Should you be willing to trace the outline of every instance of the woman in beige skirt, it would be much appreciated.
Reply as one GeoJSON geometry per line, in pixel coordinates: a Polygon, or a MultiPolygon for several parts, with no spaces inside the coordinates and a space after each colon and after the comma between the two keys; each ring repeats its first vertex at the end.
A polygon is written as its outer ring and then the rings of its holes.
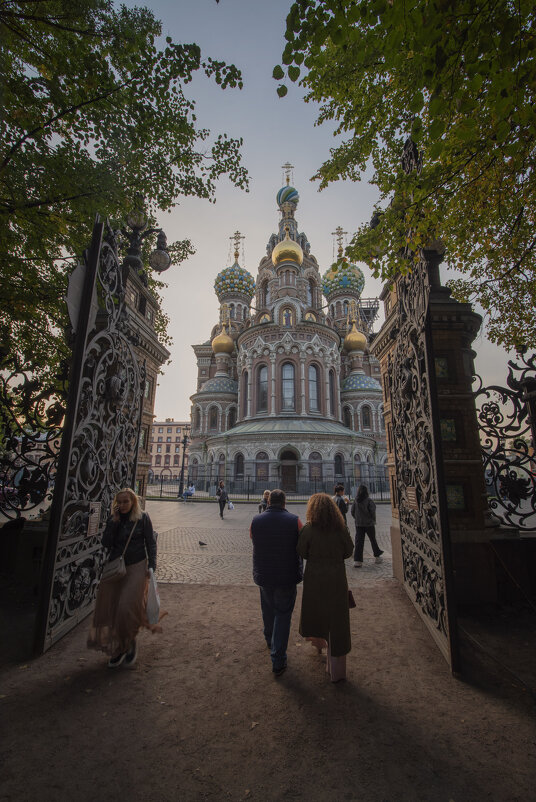
{"type": "Polygon", "coordinates": [[[137,658],[136,636],[142,625],[156,632],[160,629],[149,625],[146,615],[146,602],[149,568],[156,569],[156,542],[151,521],[147,513],[142,511],[139,498],[132,489],[126,488],[117,493],[112,503],[112,515],[108,521],[102,539],[103,546],[108,549],[110,560],[120,557],[126,547],[125,555],[126,575],[118,581],[102,581],[99,586],[87,644],[89,648],[99,649],[110,655],[108,666],[113,669],[120,666],[133,667],[137,658]]]}

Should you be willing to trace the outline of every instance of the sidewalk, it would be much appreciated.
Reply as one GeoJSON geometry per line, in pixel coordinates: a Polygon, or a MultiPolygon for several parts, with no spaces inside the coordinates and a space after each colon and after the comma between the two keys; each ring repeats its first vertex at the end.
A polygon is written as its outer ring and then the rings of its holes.
{"type": "MultiPolygon", "coordinates": [[[[148,507],[162,534],[160,566],[187,564],[188,581],[161,584],[162,605],[168,612],[161,635],[141,634],[137,670],[107,670],[103,655],[85,650],[86,622],[39,659],[0,671],[0,800],[22,802],[88,802],[115,800],[187,802],[231,800],[339,802],[343,800],[362,802],[525,802],[534,797],[536,734],[532,708],[522,695],[498,682],[472,683],[453,678],[398,582],[384,575],[355,574],[357,607],[351,614],[353,647],[348,659],[348,681],[334,685],[327,680],[322,659],[298,636],[300,590],[289,643],[289,669],[280,679],[274,680],[262,635],[258,589],[241,580],[243,568],[237,543],[248,549],[244,528],[251,509],[221,523],[211,509],[186,511],[187,504],[164,504],[166,511],[148,507]],[[194,583],[194,564],[203,576],[207,555],[194,553],[196,532],[210,533],[208,561],[218,559],[236,584],[194,583]],[[184,530],[181,535],[168,536],[172,529],[184,530]]],[[[370,561],[371,572],[381,567],[370,561]]]]}

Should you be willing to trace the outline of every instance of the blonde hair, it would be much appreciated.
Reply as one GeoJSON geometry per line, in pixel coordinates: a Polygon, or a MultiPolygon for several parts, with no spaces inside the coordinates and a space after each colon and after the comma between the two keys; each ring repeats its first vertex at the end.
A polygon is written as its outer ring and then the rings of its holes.
{"type": "Polygon", "coordinates": [[[133,522],[141,519],[143,512],[141,505],[141,501],[138,495],[132,489],[127,487],[122,489],[117,492],[112,502],[112,516],[115,521],[119,520],[118,500],[118,496],[125,493],[128,494],[132,501],[132,506],[129,515],[129,520],[133,522]]]}
{"type": "Polygon", "coordinates": [[[344,519],[338,507],[329,495],[322,493],[318,493],[311,496],[308,502],[306,513],[306,522],[324,531],[333,530],[340,531],[344,531],[345,527],[344,519]]]}
{"type": "Polygon", "coordinates": [[[263,494],[263,498],[268,499],[269,499],[271,490],[266,489],[263,494]]]}

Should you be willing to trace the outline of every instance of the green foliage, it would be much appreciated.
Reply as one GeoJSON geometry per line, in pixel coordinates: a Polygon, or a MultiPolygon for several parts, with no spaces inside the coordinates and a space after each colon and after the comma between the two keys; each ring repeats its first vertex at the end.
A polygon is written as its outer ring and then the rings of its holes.
{"type": "Polygon", "coordinates": [[[296,65],[301,65],[301,83],[308,90],[307,99],[321,103],[319,122],[335,121],[337,133],[345,137],[315,174],[321,188],[340,178],[359,180],[370,164],[374,170],[372,181],[380,190],[383,210],[376,227],[361,226],[347,251],[349,258],[365,260],[376,274],[388,278],[409,265],[399,257],[402,251],[418,256],[419,249],[437,238],[444,240],[447,262],[464,276],[451,284],[457,298],[477,300],[487,313],[489,338],[508,347],[536,346],[536,252],[535,199],[536,118],[534,108],[536,89],[536,40],[534,7],[528,0],[405,0],[300,0],[292,5],[288,16],[282,64],[274,75],[279,81],[284,71],[294,81],[296,65]],[[404,143],[411,135],[422,156],[422,172],[403,173],[400,162],[404,143]]]}
{"type": "MultiPolygon", "coordinates": [[[[225,173],[236,186],[247,188],[247,174],[241,164],[240,141],[223,134],[211,139],[209,130],[197,128],[194,104],[182,91],[199,70],[224,88],[243,86],[237,67],[202,57],[197,44],[177,45],[169,38],[160,46],[161,25],[147,8],[115,8],[112,0],[5,0],[0,4],[0,78],[2,113],[0,123],[0,353],[15,355],[32,370],[53,375],[67,351],[62,332],[67,323],[63,299],[73,258],[87,248],[96,212],[120,225],[138,192],[145,198],[146,211],[153,220],[157,210],[171,209],[182,195],[212,199],[217,179],[225,173]]],[[[170,247],[175,264],[193,251],[187,239],[170,247]]],[[[159,324],[162,334],[166,323],[162,317],[159,324]]]]}

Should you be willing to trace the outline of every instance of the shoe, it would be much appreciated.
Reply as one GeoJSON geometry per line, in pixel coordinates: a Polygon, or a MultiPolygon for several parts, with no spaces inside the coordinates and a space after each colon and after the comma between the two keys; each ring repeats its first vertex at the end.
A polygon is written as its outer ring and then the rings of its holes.
{"type": "Polygon", "coordinates": [[[382,557],[383,551],[375,557],[375,562],[377,563],[381,563],[382,561],[382,557]]]}
{"type": "Polygon", "coordinates": [[[287,666],[285,663],[285,665],[277,669],[274,668],[273,671],[275,677],[280,677],[286,670],[287,666]]]}
{"type": "Polygon", "coordinates": [[[126,653],[124,661],[124,668],[131,668],[135,665],[137,658],[137,644],[135,639],[132,643],[131,649],[126,653]]]}
{"type": "Polygon", "coordinates": [[[353,566],[356,567],[362,567],[363,563],[362,562],[354,561],[353,566]]]}
{"type": "Polygon", "coordinates": [[[220,514],[220,518],[223,519],[223,514],[220,514]]]}
{"type": "Polygon", "coordinates": [[[110,658],[108,662],[108,667],[111,668],[115,668],[121,666],[127,655],[127,653],[122,653],[114,657],[110,658]]]}

